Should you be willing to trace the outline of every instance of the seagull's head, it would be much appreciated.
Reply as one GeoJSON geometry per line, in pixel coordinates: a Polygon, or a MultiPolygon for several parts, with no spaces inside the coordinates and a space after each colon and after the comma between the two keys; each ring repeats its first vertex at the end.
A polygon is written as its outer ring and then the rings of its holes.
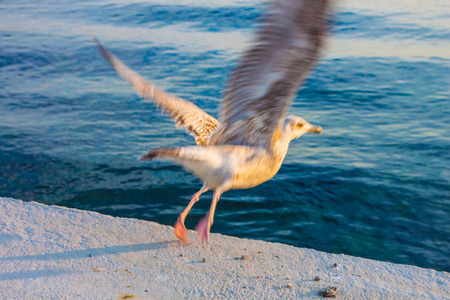
{"type": "Polygon", "coordinates": [[[285,124],[285,130],[289,130],[290,132],[291,140],[294,139],[298,138],[304,134],[307,133],[312,133],[321,134],[323,131],[322,127],[316,125],[312,125],[303,118],[298,116],[296,116],[291,115],[287,117],[285,124]]]}

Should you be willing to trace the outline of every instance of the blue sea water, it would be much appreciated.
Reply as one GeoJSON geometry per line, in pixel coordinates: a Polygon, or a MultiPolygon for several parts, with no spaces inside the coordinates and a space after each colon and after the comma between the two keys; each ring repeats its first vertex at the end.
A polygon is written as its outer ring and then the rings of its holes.
{"type": "MultiPolygon", "coordinates": [[[[172,225],[202,183],[195,177],[172,163],[138,161],[138,156],[149,148],[164,146],[193,145],[194,141],[151,105],[142,101],[97,52],[90,35],[95,34],[103,44],[127,64],[156,84],[170,92],[190,100],[216,117],[226,80],[252,36],[258,19],[265,10],[260,1],[157,0],[41,1],[4,0],[0,5],[0,195],[44,203],[95,211],[116,216],[144,219],[172,225]]],[[[325,251],[450,271],[450,4],[445,1],[386,1],[349,0],[339,2],[331,23],[332,31],[322,58],[297,96],[290,112],[324,128],[324,135],[307,135],[293,141],[282,168],[272,180],[252,189],[226,192],[219,202],[212,231],[234,236],[278,242],[325,251]]],[[[209,207],[211,196],[209,191],[194,207],[186,222],[187,228],[193,228],[209,207]]]]}

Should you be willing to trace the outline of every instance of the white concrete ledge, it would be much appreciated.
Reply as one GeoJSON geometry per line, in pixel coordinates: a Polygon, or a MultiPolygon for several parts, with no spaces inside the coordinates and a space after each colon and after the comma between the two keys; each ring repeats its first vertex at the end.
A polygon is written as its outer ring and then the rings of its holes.
{"type": "Polygon", "coordinates": [[[112,217],[96,213],[4,198],[0,198],[0,299],[170,299],[321,299],[317,291],[328,286],[338,287],[337,299],[444,299],[450,297],[450,274],[412,266],[395,264],[342,255],[337,255],[275,243],[235,238],[218,234],[211,234],[211,243],[205,247],[198,243],[193,245],[181,245],[174,237],[173,228],[146,221],[112,217]],[[317,276],[321,277],[320,281],[313,280],[317,276]]]}

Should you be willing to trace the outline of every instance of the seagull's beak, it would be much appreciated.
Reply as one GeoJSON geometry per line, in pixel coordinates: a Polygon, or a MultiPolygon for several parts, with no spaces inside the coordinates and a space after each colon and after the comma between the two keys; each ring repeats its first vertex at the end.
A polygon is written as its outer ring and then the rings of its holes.
{"type": "Polygon", "coordinates": [[[311,129],[307,132],[310,133],[322,134],[323,130],[321,126],[315,125],[313,125],[311,129]]]}

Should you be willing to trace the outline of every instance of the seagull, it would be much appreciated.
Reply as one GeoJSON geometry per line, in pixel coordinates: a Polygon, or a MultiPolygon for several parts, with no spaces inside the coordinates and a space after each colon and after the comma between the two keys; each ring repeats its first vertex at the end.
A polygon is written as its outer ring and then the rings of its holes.
{"type": "Polygon", "coordinates": [[[189,212],[202,193],[210,190],[214,191],[210,208],[206,215],[197,223],[196,230],[203,245],[209,241],[210,230],[213,223],[216,206],[222,194],[228,190],[251,188],[269,180],[278,172],[286,155],[290,142],[307,133],[323,133],[320,126],[310,124],[302,117],[286,114],[300,86],[315,63],[318,59],[326,35],[330,4],[330,0],[275,0],[269,4],[269,11],[265,16],[253,42],[245,52],[230,78],[221,104],[219,121],[191,102],[165,92],[145,79],[104,48],[97,39],[92,37],[99,51],[121,77],[132,85],[138,95],[148,101],[153,103],[161,110],[172,118],[178,128],[184,128],[188,134],[194,137],[197,145],[193,146],[157,148],[150,150],[141,156],[140,160],[152,160],[157,159],[168,160],[182,166],[203,181],[203,187],[194,194],[186,208],[180,213],[174,226],[175,234],[182,242],[191,243],[184,222],[189,212]]]}

